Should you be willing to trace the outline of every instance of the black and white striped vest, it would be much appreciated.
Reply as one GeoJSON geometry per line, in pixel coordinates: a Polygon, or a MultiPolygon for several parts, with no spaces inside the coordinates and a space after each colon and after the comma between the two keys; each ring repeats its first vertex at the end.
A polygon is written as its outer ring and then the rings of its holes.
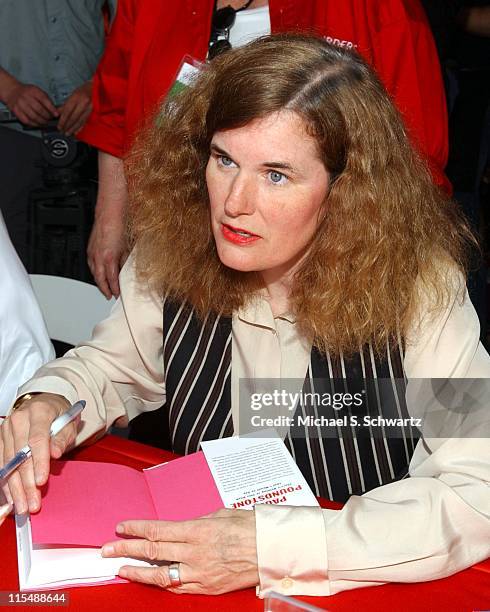
{"type": "MultiPolygon", "coordinates": [[[[166,390],[165,412],[169,420],[169,429],[173,450],[181,455],[199,450],[200,441],[232,436],[233,432],[231,401],[232,318],[211,315],[203,323],[190,308],[165,300],[163,321],[163,354],[166,390]]],[[[382,436],[360,436],[349,427],[339,427],[336,438],[300,438],[289,433],[285,441],[293,457],[316,495],[343,503],[353,494],[361,494],[374,488],[401,478],[407,474],[409,462],[417,442],[409,431],[397,438],[382,436]]],[[[389,346],[383,359],[376,358],[369,346],[349,360],[322,355],[316,348],[312,349],[304,389],[311,389],[312,380],[321,379],[332,388],[342,380],[343,392],[347,381],[360,380],[393,379],[393,393],[403,415],[407,417],[404,395],[404,385],[400,389],[400,380],[404,381],[402,349],[398,343],[394,348],[389,346]]],[[[375,410],[381,410],[381,399],[374,397],[375,410]]]]}

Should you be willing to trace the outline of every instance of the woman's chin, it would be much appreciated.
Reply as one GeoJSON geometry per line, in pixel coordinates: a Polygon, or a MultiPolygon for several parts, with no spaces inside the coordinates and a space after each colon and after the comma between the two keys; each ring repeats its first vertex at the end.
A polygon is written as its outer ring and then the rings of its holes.
{"type": "Polygon", "coordinates": [[[256,267],[257,266],[234,263],[229,263],[225,261],[222,261],[223,265],[228,268],[237,272],[255,272],[257,271],[256,267]]]}
{"type": "Polygon", "coordinates": [[[254,272],[258,270],[257,262],[244,258],[233,256],[228,255],[230,254],[218,253],[221,263],[226,267],[230,269],[234,270],[238,272],[254,272]]]}

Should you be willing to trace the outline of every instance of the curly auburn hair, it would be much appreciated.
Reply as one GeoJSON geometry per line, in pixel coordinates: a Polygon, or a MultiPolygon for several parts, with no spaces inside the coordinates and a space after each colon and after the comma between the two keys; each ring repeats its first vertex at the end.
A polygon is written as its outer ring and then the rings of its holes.
{"type": "Polygon", "coordinates": [[[452,290],[447,278],[448,262],[464,270],[468,245],[473,239],[455,204],[433,184],[427,168],[410,144],[399,115],[376,75],[357,54],[330,45],[318,38],[300,35],[275,35],[256,40],[246,46],[229,51],[211,62],[189,88],[169,99],[141,133],[127,161],[127,174],[132,206],[131,235],[136,245],[136,264],[139,277],[148,281],[153,289],[190,304],[202,318],[211,311],[228,315],[250,300],[262,283],[257,273],[235,271],[224,266],[218,257],[211,229],[205,173],[212,136],[217,131],[235,128],[284,109],[296,112],[303,120],[309,134],[317,140],[320,156],[332,177],[325,203],[325,215],[301,268],[295,273],[289,304],[304,332],[321,350],[350,355],[368,342],[379,352],[392,338],[407,331],[416,310],[415,283],[422,281],[432,299],[432,309],[438,310],[446,304],[452,290]]]}

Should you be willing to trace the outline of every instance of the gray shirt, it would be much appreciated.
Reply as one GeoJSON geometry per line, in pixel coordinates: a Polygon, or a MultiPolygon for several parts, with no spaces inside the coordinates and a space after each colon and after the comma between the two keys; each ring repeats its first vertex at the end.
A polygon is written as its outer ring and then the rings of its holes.
{"type": "MultiPolygon", "coordinates": [[[[102,11],[105,0],[0,0],[0,66],[21,82],[38,86],[48,94],[56,106],[61,105],[74,90],[92,77],[103,52],[104,44],[104,25],[102,11]]],[[[108,0],[112,16],[114,13],[116,0],[108,0]]],[[[5,109],[5,105],[0,102],[0,110],[5,109]]]]}

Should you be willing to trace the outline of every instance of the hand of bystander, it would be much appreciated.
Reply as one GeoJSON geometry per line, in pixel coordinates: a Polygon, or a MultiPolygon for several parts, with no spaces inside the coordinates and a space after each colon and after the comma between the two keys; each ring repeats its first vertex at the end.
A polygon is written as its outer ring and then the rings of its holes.
{"type": "Polygon", "coordinates": [[[10,78],[4,78],[5,84],[2,95],[0,97],[5,103],[11,112],[24,124],[33,127],[38,127],[45,124],[51,119],[59,116],[59,112],[46,92],[35,85],[22,83],[10,75],[4,74],[10,78]]]}
{"type": "Polygon", "coordinates": [[[58,130],[69,136],[76,134],[83,126],[91,113],[92,107],[92,82],[88,81],[81,86],[74,90],[65,102],[59,109],[59,115],[58,130]]]}

